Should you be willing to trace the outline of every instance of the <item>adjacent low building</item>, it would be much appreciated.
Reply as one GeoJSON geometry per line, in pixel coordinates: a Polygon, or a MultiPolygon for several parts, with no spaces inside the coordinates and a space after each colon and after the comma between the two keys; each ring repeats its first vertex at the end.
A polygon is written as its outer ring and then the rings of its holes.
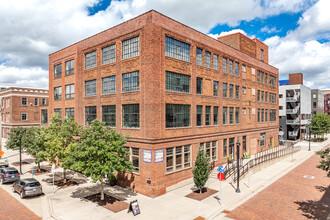
{"type": "Polygon", "coordinates": [[[330,90],[325,90],[323,91],[324,95],[324,113],[327,113],[329,116],[330,118],[330,90]]]}
{"type": "Polygon", "coordinates": [[[283,138],[286,140],[296,140],[301,139],[307,136],[308,130],[307,125],[311,116],[311,102],[312,98],[311,93],[311,89],[303,85],[303,73],[296,73],[294,74],[289,74],[289,81],[287,82],[282,81],[281,86],[279,86],[279,112],[280,130],[284,132],[283,138]]]}
{"type": "Polygon", "coordinates": [[[0,90],[0,146],[5,146],[6,141],[11,128],[18,127],[26,127],[39,126],[43,123],[47,123],[48,117],[48,90],[42,89],[29,88],[15,87],[3,88],[5,89],[0,90]]]}
{"type": "Polygon", "coordinates": [[[86,125],[96,118],[117,131],[130,136],[126,148],[130,153],[128,160],[132,161],[135,171],[131,174],[118,174],[117,184],[128,186],[140,193],[153,197],[166,193],[168,187],[192,177],[192,168],[197,153],[200,148],[204,149],[207,156],[217,165],[226,163],[229,156],[233,157],[237,143],[240,142],[240,151],[254,154],[263,150],[278,146],[278,69],[268,64],[268,46],[257,39],[251,39],[239,33],[214,39],[155,11],[150,11],[139,16],[51,54],[49,58],[49,116],[56,111],[64,117],[73,117],[78,123],[86,125]]]}

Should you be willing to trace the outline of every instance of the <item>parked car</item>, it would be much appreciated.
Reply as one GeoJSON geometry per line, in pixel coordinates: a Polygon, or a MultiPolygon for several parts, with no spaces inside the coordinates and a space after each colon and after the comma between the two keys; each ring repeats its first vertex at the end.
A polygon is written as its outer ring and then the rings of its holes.
{"type": "Polygon", "coordinates": [[[10,182],[16,182],[14,181],[20,180],[20,175],[16,168],[10,167],[6,167],[8,168],[2,168],[0,171],[0,176],[2,184],[10,182]]]}
{"type": "Polygon", "coordinates": [[[15,194],[15,192],[19,193],[21,198],[23,198],[27,196],[34,196],[43,194],[42,190],[42,186],[39,182],[39,181],[34,178],[26,178],[28,179],[23,179],[15,182],[13,185],[13,189],[12,189],[15,194]]]}
{"type": "Polygon", "coordinates": [[[7,163],[1,162],[0,163],[0,169],[9,167],[9,165],[7,163]]]}

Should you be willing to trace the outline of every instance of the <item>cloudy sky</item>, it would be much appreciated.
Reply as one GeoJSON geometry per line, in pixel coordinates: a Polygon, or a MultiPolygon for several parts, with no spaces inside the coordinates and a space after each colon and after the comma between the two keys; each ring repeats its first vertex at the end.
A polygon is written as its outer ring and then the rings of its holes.
{"type": "Polygon", "coordinates": [[[213,37],[239,31],[250,37],[256,37],[269,45],[270,54],[270,64],[278,68],[280,72],[280,79],[286,79],[289,73],[304,72],[304,84],[312,88],[330,89],[330,0],[324,0],[187,0],[67,0],[0,0],[0,84],[48,88],[48,55],[60,49],[136,16],[149,10],[154,9],[170,17],[213,37]]]}

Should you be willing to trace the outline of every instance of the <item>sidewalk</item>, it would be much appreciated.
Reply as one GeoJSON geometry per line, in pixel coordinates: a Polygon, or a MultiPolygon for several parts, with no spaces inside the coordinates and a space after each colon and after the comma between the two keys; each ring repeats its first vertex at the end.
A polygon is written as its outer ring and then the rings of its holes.
{"type": "MultiPolygon", "coordinates": [[[[227,219],[226,214],[221,211],[226,210],[231,211],[251,198],[312,156],[315,152],[330,143],[330,139],[322,144],[318,143],[311,143],[311,151],[308,151],[308,142],[305,141],[297,143],[303,148],[293,155],[293,161],[291,154],[273,164],[271,163],[265,164],[265,168],[254,174],[250,174],[250,179],[247,174],[240,182],[240,187],[241,193],[235,193],[236,184],[232,185],[227,181],[222,183],[221,201],[214,197],[219,196],[219,192],[201,201],[194,200],[184,196],[192,192],[193,184],[191,179],[185,181],[173,187],[171,191],[157,198],[150,198],[123,188],[106,186],[105,190],[109,194],[115,197],[124,199],[127,203],[137,199],[141,210],[141,214],[134,217],[134,219],[194,219],[200,216],[209,219],[227,219]]],[[[85,178],[86,183],[62,189],[55,188],[55,194],[53,194],[53,186],[44,182],[42,183],[46,196],[33,199],[41,201],[39,206],[29,204],[32,199],[28,201],[17,198],[20,201],[34,212],[45,219],[92,219],[133,219],[133,214],[127,210],[116,213],[110,211],[91,202],[85,201],[83,197],[93,194],[99,190],[99,185],[90,182],[90,180],[85,178]]],[[[206,186],[219,191],[220,183],[213,175],[208,181],[206,186]]],[[[34,177],[40,181],[53,177],[50,173],[38,176],[34,177]]],[[[23,165],[23,172],[30,168],[35,164],[23,165]]],[[[18,161],[18,155],[12,157],[9,162],[18,161]]],[[[31,177],[31,174],[24,174],[21,178],[31,177]]],[[[14,153],[9,151],[5,154],[3,158],[14,153]]],[[[58,173],[62,170],[58,168],[56,172],[58,173]]],[[[23,159],[28,158],[24,155],[23,159]]],[[[76,175],[77,178],[83,178],[76,175]]]]}

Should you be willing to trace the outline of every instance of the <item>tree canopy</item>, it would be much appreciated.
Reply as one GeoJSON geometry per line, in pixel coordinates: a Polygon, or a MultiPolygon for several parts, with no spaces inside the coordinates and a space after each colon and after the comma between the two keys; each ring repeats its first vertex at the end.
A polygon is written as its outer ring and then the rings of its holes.
{"type": "Polygon", "coordinates": [[[322,135],[322,136],[330,131],[330,119],[328,115],[326,114],[317,114],[313,116],[310,123],[311,129],[311,133],[317,135],[322,135]]]}
{"type": "Polygon", "coordinates": [[[123,137],[121,133],[116,133],[114,129],[107,127],[106,128],[104,123],[94,119],[91,124],[84,128],[80,135],[80,139],[77,143],[70,146],[69,160],[72,161],[71,169],[80,171],[86,176],[92,178],[93,182],[101,182],[101,200],[104,200],[103,182],[106,176],[114,174],[116,172],[131,172],[133,169],[132,163],[125,159],[128,154],[124,147],[127,138],[123,137]]]}
{"type": "Polygon", "coordinates": [[[316,168],[319,168],[326,171],[327,172],[327,176],[330,177],[330,149],[329,147],[323,150],[319,150],[321,151],[316,152],[321,158],[320,164],[316,166],[318,167],[316,168]]]}
{"type": "Polygon", "coordinates": [[[209,166],[210,168],[209,158],[205,156],[204,150],[201,149],[200,148],[196,157],[195,166],[193,169],[193,179],[196,186],[196,187],[200,189],[200,193],[202,190],[202,189],[205,185],[209,177],[210,173],[211,172],[209,166]]]}

